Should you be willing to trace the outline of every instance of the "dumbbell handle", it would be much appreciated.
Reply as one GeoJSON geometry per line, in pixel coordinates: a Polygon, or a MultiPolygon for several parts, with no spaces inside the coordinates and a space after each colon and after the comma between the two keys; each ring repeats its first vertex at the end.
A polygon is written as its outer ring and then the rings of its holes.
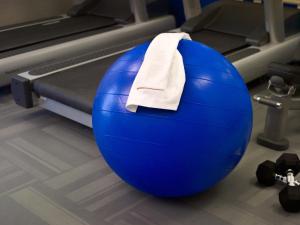
{"type": "Polygon", "coordinates": [[[255,101],[261,104],[271,107],[278,109],[282,109],[282,103],[275,101],[265,96],[259,95],[255,95],[253,98],[255,101]]]}
{"type": "Polygon", "coordinates": [[[283,176],[278,174],[275,174],[275,180],[289,185],[290,186],[300,186],[300,182],[296,180],[295,179],[293,172],[289,171],[287,172],[287,176],[283,176]]]}

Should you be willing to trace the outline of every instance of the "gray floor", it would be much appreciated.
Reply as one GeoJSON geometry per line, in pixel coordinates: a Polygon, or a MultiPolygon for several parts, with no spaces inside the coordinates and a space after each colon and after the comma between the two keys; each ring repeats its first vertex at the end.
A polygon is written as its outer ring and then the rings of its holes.
{"type": "MultiPolygon", "coordinates": [[[[263,127],[265,108],[254,103],[254,126],[253,137],[246,154],[241,162],[231,175],[210,191],[193,197],[175,200],[158,199],[139,192],[128,186],[112,173],[101,157],[95,144],[91,130],[68,120],[38,108],[26,110],[16,106],[9,95],[1,94],[0,99],[0,225],[80,225],[84,224],[146,225],[193,225],[198,224],[223,225],[227,224],[242,225],[258,225],[262,224],[279,225],[300,224],[300,214],[290,214],[283,211],[278,202],[278,191],[281,187],[275,187],[263,189],[257,186],[255,180],[255,170],[258,163],[266,159],[275,159],[280,153],[272,151],[257,145],[254,140],[256,135],[263,127]]],[[[291,142],[290,152],[298,152],[300,145],[300,111],[290,114],[290,124],[288,135],[291,142]]],[[[252,89],[253,93],[259,91],[260,87],[252,89]]]]}

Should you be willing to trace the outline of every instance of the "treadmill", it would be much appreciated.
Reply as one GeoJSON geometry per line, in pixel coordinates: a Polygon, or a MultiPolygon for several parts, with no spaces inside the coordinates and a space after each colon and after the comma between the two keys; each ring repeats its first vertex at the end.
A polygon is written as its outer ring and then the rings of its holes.
{"type": "MultiPolygon", "coordinates": [[[[291,53],[295,50],[294,46],[300,42],[300,11],[293,8],[285,8],[284,13],[282,6],[280,12],[280,0],[264,0],[265,7],[260,4],[245,2],[239,2],[232,0],[225,0],[213,4],[209,7],[203,10],[202,14],[192,18],[185,23],[182,27],[182,31],[189,32],[194,40],[200,41],[217,50],[221,53],[236,66],[238,70],[246,72],[247,73],[241,73],[246,81],[256,78],[255,74],[264,75],[263,71],[270,61],[284,57],[286,61],[291,53]],[[283,28],[286,23],[286,31],[282,30],[282,34],[278,26],[281,20],[283,28]],[[276,24],[272,24],[275,15],[276,24]],[[266,27],[265,21],[268,22],[266,27]]],[[[137,39],[119,46],[115,49],[111,48],[72,59],[36,68],[20,73],[13,78],[12,87],[12,92],[16,103],[26,108],[30,108],[37,105],[87,126],[92,128],[92,121],[91,117],[94,97],[99,83],[109,66],[123,53],[135,45],[147,40],[147,37],[141,39],[137,39]]]]}
{"type": "MultiPolygon", "coordinates": [[[[37,64],[50,58],[54,59],[58,57],[69,57],[65,54],[70,50],[69,55],[74,54],[78,49],[70,48],[62,46],[58,47],[59,44],[76,40],[82,40],[85,38],[123,27],[131,23],[135,23],[130,4],[137,4],[132,0],[86,0],[81,3],[73,6],[66,15],[46,20],[12,26],[4,27],[0,28],[0,87],[10,84],[10,72],[18,68],[37,64]]],[[[134,17],[138,20],[144,19],[141,15],[134,17]]],[[[84,47],[86,43],[82,42],[79,49],[84,47]]]]}
{"type": "MultiPolygon", "coordinates": [[[[260,47],[266,45],[271,42],[270,38],[270,33],[266,26],[265,18],[271,13],[265,9],[262,4],[258,3],[242,2],[228,0],[224,0],[208,6],[201,15],[192,18],[182,25],[181,30],[190,34],[193,40],[201,42],[212,47],[227,57],[230,61],[235,62],[237,60],[256,53],[260,51],[260,47]]],[[[284,30],[284,36],[287,38],[296,34],[300,31],[300,9],[286,7],[283,12],[284,30]]],[[[280,15],[279,11],[272,13],[280,15]]],[[[275,8],[276,4],[270,4],[275,8]]],[[[269,4],[267,0],[265,5],[269,4]]],[[[275,22],[280,23],[280,20],[275,22]]],[[[279,0],[274,0],[275,2],[279,0]]]]}

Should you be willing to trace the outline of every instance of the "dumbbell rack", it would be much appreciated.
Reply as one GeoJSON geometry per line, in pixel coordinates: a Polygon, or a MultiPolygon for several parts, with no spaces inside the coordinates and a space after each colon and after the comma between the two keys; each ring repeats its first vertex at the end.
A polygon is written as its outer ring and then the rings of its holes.
{"type": "Polygon", "coordinates": [[[297,60],[290,64],[286,64],[274,63],[270,64],[269,68],[269,72],[272,76],[269,80],[267,89],[270,95],[255,95],[253,98],[255,101],[268,107],[267,112],[265,125],[263,133],[259,134],[257,138],[257,143],[261,145],[265,146],[274,150],[282,151],[289,148],[289,142],[286,137],[286,131],[288,119],[288,114],[290,110],[299,110],[300,108],[299,88],[300,84],[300,68],[297,60]]]}

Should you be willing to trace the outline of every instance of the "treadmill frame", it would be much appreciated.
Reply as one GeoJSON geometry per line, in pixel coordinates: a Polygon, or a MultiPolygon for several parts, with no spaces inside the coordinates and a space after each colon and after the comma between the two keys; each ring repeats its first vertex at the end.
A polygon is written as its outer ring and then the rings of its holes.
{"type": "Polygon", "coordinates": [[[71,107],[49,98],[41,97],[39,100],[39,106],[43,108],[56,114],[62,116],[66,118],[74,121],[83,125],[87,127],[92,128],[92,115],[89,114],[71,107]]]}
{"type": "MultiPolygon", "coordinates": [[[[246,83],[251,81],[267,73],[268,69],[268,65],[273,62],[287,63],[289,59],[291,59],[295,52],[295,50],[300,42],[300,32],[292,36],[285,38],[284,20],[283,9],[283,0],[264,0],[265,22],[266,30],[269,32],[270,42],[260,47],[252,46],[233,53],[227,56],[230,58],[230,56],[237,55],[248,49],[255,49],[259,51],[246,57],[240,59],[233,62],[233,64],[241,74],[243,78],[246,83]]],[[[193,11],[194,0],[184,0],[185,11],[189,12],[193,11]]],[[[190,14],[185,16],[189,18],[190,14]]],[[[262,4],[260,3],[252,3],[255,4],[262,4]]]]}

